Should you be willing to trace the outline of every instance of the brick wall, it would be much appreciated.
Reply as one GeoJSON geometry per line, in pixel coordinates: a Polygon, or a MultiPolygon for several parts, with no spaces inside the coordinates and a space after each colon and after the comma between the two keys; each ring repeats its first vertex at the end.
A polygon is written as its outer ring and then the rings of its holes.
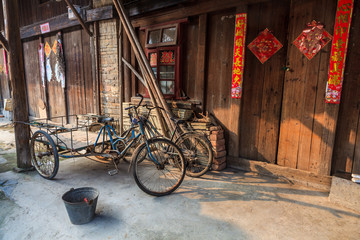
{"type": "Polygon", "coordinates": [[[100,90],[101,98],[101,106],[102,114],[109,114],[113,116],[119,114],[118,81],[118,66],[117,37],[116,20],[107,20],[105,21],[101,21],[99,27],[99,32],[100,65],[100,78],[101,86],[100,90]]]}

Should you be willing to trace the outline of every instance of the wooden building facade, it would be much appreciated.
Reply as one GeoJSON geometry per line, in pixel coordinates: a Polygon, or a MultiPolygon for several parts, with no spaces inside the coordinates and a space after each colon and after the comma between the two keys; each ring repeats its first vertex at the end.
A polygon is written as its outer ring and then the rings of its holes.
{"type": "MultiPolygon", "coordinates": [[[[212,114],[225,130],[229,166],[241,166],[253,160],[327,176],[344,173],[360,172],[360,69],[357,65],[359,60],[360,28],[360,3],[355,2],[349,40],[342,95],[340,104],[325,103],[325,93],[330,61],[331,42],[309,61],[293,43],[308,23],[314,20],[323,23],[326,30],[333,36],[337,1],[313,0],[227,0],[219,1],[215,0],[151,1],[125,1],[125,6],[129,11],[133,25],[147,54],[164,51],[172,51],[178,56],[171,65],[153,66],[158,72],[160,67],[175,69],[175,76],[164,77],[164,86],[168,86],[168,96],[179,99],[185,96],[198,103],[201,109],[212,114]],[[231,90],[235,20],[236,13],[248,13],[246,45],[255,39],[262,30],[269,29],[284,46],[263,65],[247,47],[246,49],[242,99],[231,99],[231,90]],[[156,30],[163,31],[176,25],[176,43],[152,45],[149,41],[149,34],[156,30]]],[[[78,24],[69,25],[64,19],[63,27],[56,27],[62,31],[66,73],[66,85],[65,89],[53,82],[46,83],[45,90],[41,83],[38,49],[40,43],[54,42],[57,31],[45,34],[29,33],[32,27],[59,17],[67,11],[65,3],[50,1],[33,0],[20,2],[23,48],[29,110],[31,116],[40,118],[39,101],[48,106],[48,116],[89,113],[115,113],[108,110],[107,106],[117,106],[121,95],[126,102],[138,92],[146,95],[146,90],[126,67],[119,73],[119,51],[131,64],[136,65],[135,57],[125,36],[119,43],[120,30],[118,18],[111,6],[111,0],[73,0],[76,5],[87,6],[91,19],[88,24],[96,36],[91,38],[78,24]],[[108,63],[113,64],[108,68],[102,68],[108,63]],[[111,28],[108,32],[102,31],[107,27],[111,28]],[[114,54],[114,59],[105,57],[114,54]]]]}

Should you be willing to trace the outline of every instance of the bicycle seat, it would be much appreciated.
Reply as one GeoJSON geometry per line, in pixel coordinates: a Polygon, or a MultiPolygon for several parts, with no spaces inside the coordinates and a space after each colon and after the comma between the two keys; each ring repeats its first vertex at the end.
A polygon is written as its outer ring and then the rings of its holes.
{"type": "Polygon", "coordinates": [[[171,120],[176,124],[184,124],[185,122],[185,120],[177,119],[173,117],[171,117],[171,120]]]}
{"type": "Polygon", "coordinates": [[[98,123],[107,123],[115,121],[114,120],[114,118],[110,117],[99,117],[98,119],[98,123]]]}

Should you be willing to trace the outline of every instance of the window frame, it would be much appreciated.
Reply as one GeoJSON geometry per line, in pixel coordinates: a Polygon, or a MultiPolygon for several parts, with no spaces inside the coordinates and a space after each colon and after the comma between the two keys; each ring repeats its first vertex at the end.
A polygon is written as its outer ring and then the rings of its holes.
{"type": "Polygon", "coordinates": [[[146,28],[145,41],[145,46],[146,48],[150,48],[166,46],[177,45],[177,42],[179,34],[179,23],[175,23],[171,24],[168,24],[154,27],[148,28],[146,28]],[[164,29],[171,28],[171,27],[175,27],[176,28],[175,33],[174,41],[166,42],[161,42],[164,29]],[[159,34],[160,36],[160,42],[158,43],[149,44],[148,41],[150,35],[149,32],[154,31],[156,30],[160,30],[159,34]]]}
{"type": "MultiPolygon", "coordinates": [[[[163,94],[166,99],[179,99],[181,95],[180,94],[180,68],[179,70],[180,64],[180,48],[179,44],[174,46],[170,46],[160,47],[150,49],[146,49],[146,56],[150,61],[149,56],[150,53],[155,53],[157,54],[156,59],[157,57],[156,64],[157,73],[156,76],[155,76],[160,89],[161,89],[161,85],[160,82],[163,81],[174,81],[174,94],[163,94]],[[175,63],[173,64],[161,64],[160,61],[160,52],[162,51],[166,51],[168,50],[173,50],[175,53],[175,63]],[[173,80],[171,79],[160,79],[160,66],[174,66],[175,75],[173,80]]],[[[147,90],[146,91],[145,97],[149,97],[149,94],[147,90]]],[[[151,68],[155,67],[151,65],[151,68]]]]}

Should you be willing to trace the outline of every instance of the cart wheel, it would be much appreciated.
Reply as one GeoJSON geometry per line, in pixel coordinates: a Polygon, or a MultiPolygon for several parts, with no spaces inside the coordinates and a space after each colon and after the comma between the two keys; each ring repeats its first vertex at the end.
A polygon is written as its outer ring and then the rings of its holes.
{"type": "Polygon", "coordinates": [[[46,179],[50,179],[54,178],[57,173],[59,166],[59,159],[57,149],[55,144],[53,140],[49,134],[41,130],[37,130],[33,135],[31,139],[31,151],[32,163],[35,168],[40,175],[46,179]]]}

